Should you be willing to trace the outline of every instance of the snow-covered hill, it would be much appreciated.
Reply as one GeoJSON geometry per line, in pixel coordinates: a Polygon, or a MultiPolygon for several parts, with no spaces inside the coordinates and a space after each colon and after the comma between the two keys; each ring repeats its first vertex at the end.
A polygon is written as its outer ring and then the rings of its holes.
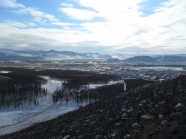
{"type": "Polygon", "coordinates": [[[34,138],[51,139],[55,138],[64,139],[103,139],[101,138],[116,139],[122,138],[127,139],[132,139],[136,138],[147,139],[151,138],[156,139],[186,139],[186,81],[186,76],[182,75],[175,79],[164,81],[150,85],[143,86],[143,87],[134,89],[109,99],[92,104],[80,109],[66,114],[50,121],[38,124],[29,128],[13,134],[1,137],[1,139],[30,138],[34,138]]]}

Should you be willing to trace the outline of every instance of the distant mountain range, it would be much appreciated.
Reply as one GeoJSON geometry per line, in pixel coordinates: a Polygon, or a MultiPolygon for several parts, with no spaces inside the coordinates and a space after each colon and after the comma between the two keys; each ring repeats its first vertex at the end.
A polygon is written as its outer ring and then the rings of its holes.
{"type": "Polygon", "coordinates": [[[117,58],[111,58],[106,60],[108,61],[106,62],[113,62],[111,63],[115,62],[119,62],[122,61],[117,58]]]}
{"type": "Polygon", "coordinates": [[[156,61],[169,62],[186,62],[186,56],[182,55],[184,56],[173,55],[169,56],[171,55],[167,55],[165,56],[160,56],[156,58],[158,60],[156,61]]]}
{"type": "Polygon", "coordinates": [[[107,62],[112,62],[110,63],[117,62],[128,62],[137,63],[141,63],[145,62],[143,63],[149,62],[153,63],[154,62],[186,62],[186,55],[178,56],[180,55],[164,55],[160,56],[154,56],[156,57],[150,56],[136,56],[123,60],[121,60],[117,58],[113,58],[107,59],[107,62]]]}
{"type": "Polygon", "coordinates": [[[148,56],[136,56],[126,59],[125,58],[129,56],[123,54],[115,53],[111,55],[111,54],[90,53],[79,53],[71,51],[58,51],[54,50],[44,51],[40,51],[22,50],[18,50],[4,49],[0,49],[0,60],[5,61],[18,61],[34,61],[51,60],[55,60],[74,59],[106,59],[106,62],[137,62],[135,63],[144,62],[186,62],[186,54],[174,55],[168,55],[148,56]],[[120,59],[124,59],[126,60],[120,60],[120,59]]]}
{"type": "Polygon", "coordinates": [[[186,56],[171,55],[164,55],[156,57],[146,56],[136,56],[125,60],[123,61],[130,62],[186,62],[186,56]]]}
{"type": "Polygon", "coordinates": [[[46,60],[55,60],[72,59],[106,59],[112,58],[112,56],[107,54],[93,53],[78,53],[71,51],[57,51],[53,50],[45,51],[22,51],[6,49],[0,49],[0,60],[12,60],[29,61],[46,60]]]}
{"type": "Polygon", "coordinates": [[[129,58],[124,61],[128,62],[157,62],[157,59],[154,58],[149,56],[134,56],[136,57],[129,58]]]}

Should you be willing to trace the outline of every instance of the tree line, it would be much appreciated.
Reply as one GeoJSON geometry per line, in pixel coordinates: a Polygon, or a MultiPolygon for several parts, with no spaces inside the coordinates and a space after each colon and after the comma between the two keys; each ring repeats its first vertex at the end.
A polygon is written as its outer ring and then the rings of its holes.
{"type": "Polygon", "coordinates": [[[38,97],[45,97],[47,93],[47,90],[42,88],[41,89],[41,84],[47,81],[33,74],[35,73],[32,70],[18,69],[14,71],[14,72],[2,74],[0,76],[0,109],[3,108],[8,108],[13,107],[15,108],[22,107],[27,104],[30,105],[38,105],[39,103],[38,99],[40,98],[38,97]]]}
{"type": "Polygon", "coordinates": [[[123,84],[119,83],[118,84],[108,85],[103,86],[95,88],[96,89],[91,89],[85,88],[81,90],[77,89],[58,89],[54,92],[52,96],[53,102],[54,104],[60,101],[68,103],[71,99],[72,100],[77,103],[82,103],[84,102],[93,103],[99,100],[106,99],[113,97],[123,92],[123,84]]]}

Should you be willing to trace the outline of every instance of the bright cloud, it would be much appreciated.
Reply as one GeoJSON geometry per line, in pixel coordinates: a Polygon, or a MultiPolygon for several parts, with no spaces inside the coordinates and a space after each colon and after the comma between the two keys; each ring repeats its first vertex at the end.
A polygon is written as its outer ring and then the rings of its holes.
{"type": "Polygon", "coordinates": [[[60,11],[64,13],[71,18],[79,20],[90,20],[96,17],[99,17],[99,15],[95,12],[89,10],[79,9],[71,7],[67,7],[63,8],[60,8],[60,11]]]}
{"type": "Polygon", "coordinates": [[[181,53],[186,52],[186,0],[159,0],[155,2],[152,0],[132,0],[130,1],[118,0],[61,0],[58,5],[58,7],[53,7],[52,11],[42,10],[42,4],[38,2],[38,5],[28,5],[19,2],[19,0],[0,0],[0,7],[9,9],[14,11],[7,14],[10,19],[6,20],[0,19],[0,30],[1,32],[0,37],[4,39],[0,41],[0,48],[14,46],[18,48],[38,49],[54,49],[59,50],[88,51],[92,50],[99,52],[116,52],[136,54],[158,53],[181,53]],[[24,23],[20,18],[24,16],[28,16],[24,18],[24,23]],[[18,16],[17,20],[11,18],[14,16],[18,16]],[[150,6],[146,4],[150,2],[150,6]]]}
{"type": "Polygon", "coordinates": [[[71,26],[75,24],[72,23],[60,22],[52,22],[53,25],[64,26],[71,26]]]}

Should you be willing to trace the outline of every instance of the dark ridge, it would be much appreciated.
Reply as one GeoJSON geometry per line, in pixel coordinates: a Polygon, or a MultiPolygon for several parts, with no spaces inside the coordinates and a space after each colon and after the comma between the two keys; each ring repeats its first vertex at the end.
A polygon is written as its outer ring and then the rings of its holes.
{"type": "Polygon", "coordinates": [[[170,55],[171,56],[167,55],[166,56],[162,56],[155,58],[158,60],[164,62],[186,62],[186,57],[182,56],[170,55]]]}
{"type": "Polygon", "coordinates": [[[105,61],[107,62],[112,62],[110,63],[119,62],[121,61],[117,58],[110,58],[105,61]]]}
{"type": "Polygon", "coordinates": [[[127,62],[157,62],[157,60],[156,59],[149,56],[137,56],[124,60],[127,62]]]}
{"type": "Polygon", "coordinates": [[[141,86],[153,83],[155,83],[155,81],[151,81],[142,79],[126,79],[125,82],[127,85],[127,90],[130,90],[138,87],[142,87],[141,86]]]}
{"type": "Polygon", "coordinates": [[[134,89],[122,94],[106,100],[91,104],[86,107],[80,109],[66,114],[53,120],[37,124],[29,128],[23,130],[19,132],[4,136],[0,137],[2,139],[61,139],[101,139],[105,138],[112,139],[131,139],[136,138],[147,139],[151,138],[156,139],[185,139],[186,137],[186,76],[182,75],[175,79],[171,80],[164,81],[160,83],[156,83],[151,85],[147,85],[143,87],[134,89]]]}

